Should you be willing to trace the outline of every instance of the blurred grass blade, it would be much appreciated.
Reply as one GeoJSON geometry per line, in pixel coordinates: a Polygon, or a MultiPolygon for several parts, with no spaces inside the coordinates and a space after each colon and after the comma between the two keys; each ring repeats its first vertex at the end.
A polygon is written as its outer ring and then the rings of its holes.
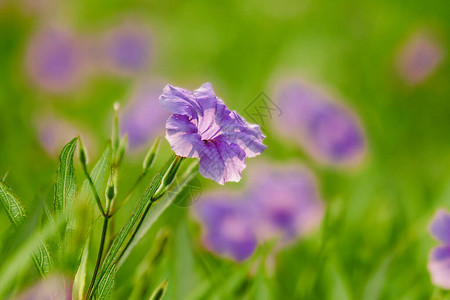
{"type": "Polygon", "coordinates": [[[160,184],[163,177],[158,173],[154,178],[150,186],[147,190],[135,209],[133,213],[125,225],[121,229],[119,233],[113,242],[110,248],[105,257],[100,274],[102,276],[109,267],[113,264],[115,264],[116,260],[122,255],[121,250],[128,243],[131,236],[132,230],[140,219],[142,214],[150,203],[151,198],[160,184]]]}
{"type": "Polygon", "coordinates": [[[112,291],[114,286],[115,276],[117,269],[115,265],[112,265],[102,277],[94,293],[93,299],[100,300],[108,299],[111,294],[112,291]]]}
{"type": "Polygon", "coordinates": [[[119,268],[139,241],[140,241],[159,217],[170,205],[172,200],[175,196],[178,193],[194,178],[197,173],[197,161],[189,166],[180,180],[180,184],[172,187],[170,196],[167,195],[157,202],[155,203],[151,214],[144,219],[142,225],[137,232],[135,238],[131,242],[129,246],[123,255],[120,259],[118,263],[118,268],[119,268]]]}
{"type": "Polygon", "coordinates": [[[14,193],[10,187],[2,180],[0,180],[0,199],[6,211],[8,216],[13,224],[17,226],[17,225],[22,224],[26,217],[25,208],[19,199],[14,193]]]}
{"type": "Polygon", "coordinates": [[[48,222],[42,230],[36,232],[25,240],[19,248],[14,253],[11,257],[2,258],[4,262],[0,271],[0,299],[5,299],[5,297],[14,280],[23,273],[23,272],[29,264],[31,255],[38,250],[41,245],[50,237],[56,234],[65,221],[65,216],[61,216],[55,219],[55,222],[48,222]]]}
{"type": "MultiPolygon", "coordinates": [[[[24,222],[26,217],[25,208],[19,199],[14,193],[10,187],[2,180],[0,180],[0,198],[3,205],[12,223],[16,226],[20,225],[24,222]]],[[[32,253],[33,260],[39,273],[43,276],[49,272],[52,268],[52,263],[51,256],[45,244],[41,243],[36,251],[32,253]]]]}
{"type": "Polygon", "coordinates": [[[51,255],[47,247],[44,242],[41,242],[37,250],[33,252],[32,256],[33,258],[34,263],[38,271],[42,277],[43,277],[51,271],[53,267],[53,264],[51,259],[51,255]]]}
{"type": "Polygon", "coordinates": [[[76,148],[77,138],[74,138],[64,147],[59,157],[60,165],[57,171],[57,178],[55,187],[54,202],[54,207],[56,214],[61,214],[61,212],[67,213],[76,196],[75,173],[74,175],[73,159],[75,148],[76,148]]]}
{"type": "Polygon", "coordinates": [[[160,141],[160,137],[157,137],[151,148],[148,151],[144,159],[142,168],[143,167],[142,171],[145,175],[146,174],[152,165],[155,159],[159,145],[160,141]]]}
{"type": "Polygon", "coordinates": [[[81,300],[83,297],[84,290],[86,279],[87,264],[88,258],[89,246],[90,242],[90,238],[89,236],[85,243],[79,266],[74,279],[72,293],[72,299],[75,300],[81,300]]]}
{"type": "Polygon", "coordinates": [[[149,300],[161,300],[163,297],[167,288],[168,282],[168,280],[166,279],[158,286],[152,294],[149,300]]]}

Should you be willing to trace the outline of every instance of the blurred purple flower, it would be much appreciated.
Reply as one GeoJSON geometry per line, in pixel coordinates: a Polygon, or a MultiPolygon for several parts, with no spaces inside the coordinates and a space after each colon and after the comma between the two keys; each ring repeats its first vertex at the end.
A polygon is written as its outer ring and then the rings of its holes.
{"type": "Polygon", "coordinates": [[[397,58],[397,68],[400,75],[405,81],[412,85],[418,84],[423,81],[435,71],[442,61],[444,56],[444,51],[436,40],[430,35],[426,34],[423,32],[418,32],[411,37],[401,49],[397,58]]]}
{"type": "Polygon", "coordinates": [[[441,245],[434,248],[431,253],[428,264],[428,269],[430,273],[432,282],[436,285],[446,289],[450,289],[450,214],[444,210],[438,210],[431,223],[430,230],[432,234],[441,244],[441,245]]]}
{"type": "Polygon", "coordinates": [[[16,298],[16,300],[72,300],[72,288],[73,282],[66,278],[53,276],[42,280],[33,286],[16,298]]]}
{"type": "Polygon", "coordinates": [[[72,32],[58,28],[47,28],[34,35],[30,41],[27,49],[26,60],[27,69],[30,77],[34,84],[43,89],[53,92],[61,92],[74,89],[82,80],[84,68],[83,64],[84,60],[81,47],[77,37],[72,32]]]}
{"type": "Polygon", "coordinates": [[[305,234],[318,227],[321,222],[324,211],[324,207],[318,191],[316,183],[314,178],[310,171],[300,165],[292,164],[288,166],[279,166],[270,164],[262,164],[253,168],[250,175],[251,180],[249,184],[247,197],[252,204],[254,223],[260,241],[277,237],[281,239],[282,244],[294,241],[305,234]]]}
{"type": "Polygon", "coordinates": [[[202,196],[202,200],[195,205],[195,214],[203,226],[203,234],[202,239],[203,243],[208,250],[223,256],[228,256],[237,261],[242,261],[249,257],[255,250],[257,245],[257,241],[250,222],[248,206],[246,202],[234,199],[230,199],[230,195],[210,194],[202,196]]]}
{"type": "Polygon", "coordinates": [[[160,91],[164,85],[158,83],[142,83],[137,86],[130,100],[125,107],[121,119],[121,134],[128,134],[128,140],[131,149],[137,149],[151,141],[159,134],[163,132],[164,125],[170,114],[158,103],[158,100],[160,91]]]}
{"type": "Polygon", "coordinates": [[[39,141],[42,147],[49,155],[49,156],[54,157],[61,151],[65,144],[69,142],[73,138],[79,135],[83,136],[83,139],[90,149],[95,148],[92,143],[92,139],[88,136],[83,133],[73,125],[64,120],[55,117],[50,115],[43,115],[37,117],[34,122],[39,141]]]}
{"type": "Polygon", "coordinates": [[[203,243],[207,249],[220,255],[229,255],[237,261],[241,261],[249,257],[254,251],[258,243],[263,243],[267,240],[274,239],[279,239],[278,248],[293,242],[318,227],[323,217],[324,207],[319,195],[314,178],[308,170],[300,165],[280,166],[268,164],[263,164],[252,168],[250,181],[244,194],[236,195],[229,191],[221,194],[212,194],[203,195],[200,201],[194,207],[194,213],[203,226],[203,243]]]}
{"type": "Polygon", "coordinates": [[[360,125],[356,117],[345,107],[334,100],[331,96],[320,90],[300,81],[294,80],[282,83],[276,95],[276,101],[284,110],[282,117],[276,119],[276,128],[279,133],[296,141],[312,156],[316,159],[326,164],[342,166],[349,166],[358,163],[365,156],[366,144],[364,134],[360,125]]]}
{"type": "Polygon", "coordinates": [[[151,48],[152,44],[151,40],[151,36],[147,28],[141,24],[135,23],[124,23],[115,28],[108,33],[105,39],[102,52],[106,61],[106,67],[111,71],[123,75],[131,75],[145,71],[148,67],[151,60],[151,48]]]}
{"type": "Polygon", "coordinates": [[[247,123],[243,118],[234,111],[230,111],[221,99],[217,98],[210,83],[206,83],[193,93],[187,90],[167,85],[160,97],[161,104],[173,114],[167,121],[166,125],[167,131],[166,137],[175,153],[180,156],[187,157],[196,157],[200,158],[199,172],[205,177],[212,179],[220,184],[230,181],[240,181],[241,173],[246,165],[245,158],[259,155],[266,147],[261,143],[265,137],[258,126],[247,123]]]}

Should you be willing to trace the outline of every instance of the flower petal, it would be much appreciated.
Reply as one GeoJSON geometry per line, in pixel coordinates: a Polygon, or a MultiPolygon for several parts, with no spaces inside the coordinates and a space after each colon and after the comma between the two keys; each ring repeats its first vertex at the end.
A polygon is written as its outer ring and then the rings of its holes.
{"type": "Polygon", "coordinates": [[[428,269],[430,273],[431,277],[431,281],[436,285],[446,289],[450,289],[450,246],[440,246],[435,248],[434,248],[430,255],[430,259],[428,263],[428,269]]]}
{"type": "Polygon", "coordinates": [[[450,214],[445,211],[446,210],[441,209],[436,212],[436,213],[431,224],[430,229],[431,232],[434,237],[444,244],[450,245],[450,214]]]}
{"type": "Polygon", "coordinates": [[[231,181],[239,182],[242,170],[245,168],[245,153],[237,144],[229,144],[219,139],[216,139],[211,141],[206,141],[204,151],[200,153],[200,160],[199,171],[202,176],[212,179],[222,185],[226,182],[231,181]]]}
{"type": "Polygon", "coordinates": [[[240,116],[237,112],[233,111],[231,114],[231,118],[235,121],[229,126],[223,127],[224,134],[222,135],[223,139],[229,143],[234,143],[238,145],[242,149],[245,151],[247,157],[254,157],[262,153],[267,147],[261,142],[265,139],[265,135],[262,133],[259,125],[249,124],[244,118],[240,116]]]}
{"type": "Polygon", "coordinates": [[[192,119],[197,119],[199,114],[202,114],[201,110],[192,92],[191,91],[169,85],[167,85],[164,89],[162,94],[159,99],[160,103],[169,111],[174,114],[183,115],[187,116],[192,119]]]}
{"type": "Polygon", "coordinates": [[[185,157],[199,157],[199,151],[204,152],[205,145],[201,140],[201,136],[197,132],[197,127],[190,120],[188,116],[182,115],[172,115],[167,121],[166,126],[167,130],[166,137],[170,144],[172,149],[177,155],[185,157]]]}

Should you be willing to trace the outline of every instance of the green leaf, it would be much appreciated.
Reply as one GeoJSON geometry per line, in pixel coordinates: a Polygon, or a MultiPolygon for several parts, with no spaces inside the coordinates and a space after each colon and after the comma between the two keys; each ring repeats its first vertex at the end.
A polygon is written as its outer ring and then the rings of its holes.
{"type": "Polygon", "coordinates": [[[75,276],[73,285],[72,296],[73,300],[80,300],[83,298],[83,294],[86,280],[86,274],[88,257],[89,247],[89,243],[90,239],[89,236],[85,243],[79,266],[75,276]]]}
{"type": "Polygon", "coordinates": [[[101,300],[108,299],[111,294],[112,291],[114,286],[115,276],[117,269],[115,265],[112,265],[102,277],[99,283],[97,288],[94,293],[94,299],[99,300],[101,300]]]}
{"type": "Polygon", "coordinates": [[[75,148],[76,148],[77,138],[74,138],[64,147],[59,157],[60,165],[57,171],[57,179],[55,187],[54,202],[54,209],[57,214],[61,214],[61,212],[67,213],[73,202],[75,198],[76,194],[75,176],[74,174],[73,159],[75,148]]]}
{"type": "Polygon", "coordinates": [[[149,299],[150,300],[161,300],[163,297],[167,288],[168,282],[168,280],[164,280],[154,291],[149,299]]]}
{"type": "MultiPolygon", "coordinates": [[[[104,184],[105,175],[108,169],[110,157],[111,148],[108,144],[108,146],[105,150],[100,158],[92,170],[90,175],[92,179],[97,190],[101,189],[103,182],[104,184]]],[[[89,202],[94,199],[92,193],[88,180],[86,179],[83,183],[79,196],[80,199],[85,199],[89,202]]]]}
{"type": "Polygon", "coordinates": [[[0,299],[5,299],[6,294],[14,281],[26,268],[30,264],[32,254],[35,253],[48,238],[56,234],[63,224],[65,220],[65,215],[56,218],[54,222],[49,222],[44,226],[42,230],[36,232],[25,240],[17,250],[15,250],[11,257],[7,257],[1,258],[4,262],[0,271],[0,299]]]}
{"type": "MultiPolygon", "coordinates": [[[[2,180],[0,178],[0,198],[3,205],[13,225],[17,226],[21,224],[25,221],[26,216],[25,211],[25,207],[9,186],[2,180]]],[[[45,244],[41,243],[36,251],[33,252],[32,256],[39,273],[43,276],[49,272],[52,268],[52,263],[51,256],[45,244]]]]}
{"type": "Polygon", "coordinates": [[[126,223],[121,229],[119,233],[113,242],[110,248],[105,257],[100,274],[104,274],[105,272],[111,265],[116,263],[118,259],[122,254],[124,248],[131,238],[132,236],[132,231],[140,219],[142,214],[148,207],[151,203],[151,199],[156,190],[159,186],[163,177],[158,173],[154,178],[150,186],[145,193],[137,205],[133,213],[126,223]]]}
{"type": "Polygon", "coordinates": [[[170,191],[170,195],[171,196],[167,195],[153,205],[152,213],[148,217],[143,220],[142,226],[141,226],[125,252],[118,263],[119,268],[139,241],[141,240],[163,212],[169,207],[171,203],[171,199],[174,199],[178,193],[182,191],[185,186],[194,178],[198,171],[197,167],[198,163],[196,162],[189,166],[180,180],[180,183],[173,187],[170,191]]]}
{"type": "Polygon", "coordinates": [[[34,263],[38,271],[42,277],[43,277],[51,271],[53,267],[53,264],[51,259],[51,255],[45,243],[41,242],[37,250],[33,252],[33,255],[32,255],[34,263]]]}
{"type": "Polygon", "coordinates": [[[24,221],[26,217],[25,208],[19,199],[14,193],[10,187],[0,178],[0,199],[12,223],[16,226],[20,224],[24,221]]]}

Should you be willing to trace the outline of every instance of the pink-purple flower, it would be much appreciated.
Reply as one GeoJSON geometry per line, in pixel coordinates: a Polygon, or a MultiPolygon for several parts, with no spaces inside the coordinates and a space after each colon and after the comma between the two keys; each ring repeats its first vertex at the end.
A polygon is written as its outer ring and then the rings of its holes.
{"type": "Polygon", "coordinates": [[[248,258],[253,253],[257,246],[257,239],[249,216],[249,212],[248,202],[240,199],[231,199],[230,194],[216,194],[203,195],[201,202],[195,207],[195,214],[203,226],[202,241],[203,245],[210,251],[223,256],[229,257],[237,261],[242,261],[248,258]]]}
{"type": "Polygon", "coordinates": [[[34,84],[43,89],[52,92],[63,92],[68,90],[72,90],[79,85],[84,75],[84,58],[82,48],[78,38],[73,32],[59,28],[50,27],[41,31],[32,38],[28,46],[26,60],[27,68],[30,78],[34,84]]]}
{"type": "Polygon", "coordinates": [[[445,289],[450,289],[450,214],[444,210],[440,209],[435,215],[431,224],[430,229],[432,234],[441,244],[433,249],[430,254],[428,265],[428,270],[430,272],[432,283],[445,289]]]}
{"type": "Polygon", "coordinates": [[[421,31],[414,34],[401,49],[398,55],[396,64],[400,76],[408,83],[412,85],[418,84],[425,80],[433,73],[442,62],[444,57],[444,51],[439,42],[431,35],[421,31]]]}
{"type": "Polygon", "coordinates": [[[262,142],[265,137],[262,133],[259,126],[247,123],[245,119],[235,112],[228,109],[222,100],[216,96],[210,83],[206,83],[193,92],[169,85],[165,87],[163,93],[160,97],[160,101],[165,108],[169,110],[172,114],[167,121],[166,126],[167,131],[166,137],[175,153],[180,156],[200,158],[199,172],[205,177],[210,178],[221,184],[230,181],[240,181],[241,173],[246,165],[246,157],[253,157],[262,153],[266,147],[262,142]]]}
{"type": "Polygon", "coordinates": [[[249,183],[243,193],[237,194],[230,191],[219,193],[204,194],[194,207],[194,213],[202,225],[202,242],[207,249],[221,256],[227,256],[237,261],[241,261],[251,256],[258,244],[263,243],[268,240],[275,240],[278,249],[296,241],[319,226],[324,215],[324,207],[314,178],[308,169],[298,164],[282,165],[262,164],[252,169],[249,183]]]}
{"type": "Polygon", "coordinates": [[[129,101],[124,108],[121,118],[121,134],[128,134],[128,140],[131,149],[138,149],[147,144],[157,136],[162,131],[169,114],[158,102],[160,90],[164,85],[160,85],[158,80],[153,80],[149,82],[145,81],[138,84],[129,101]]]}
{"type": "Polygon", "coordinates": [[[359,163],[365,155],[366,149],[366,145],[365,136],[361,126],[356,116],[346,107],[329,94],[300,80],[287,80],[281,84],[275,95],[278,105],[283,108],[283,115],[275,120],[276,128],[280,134],[285,136],[294,141],[298,142],[303,149],[315,159],[325,164],[339,166],[352,166],[359,163]]]}

